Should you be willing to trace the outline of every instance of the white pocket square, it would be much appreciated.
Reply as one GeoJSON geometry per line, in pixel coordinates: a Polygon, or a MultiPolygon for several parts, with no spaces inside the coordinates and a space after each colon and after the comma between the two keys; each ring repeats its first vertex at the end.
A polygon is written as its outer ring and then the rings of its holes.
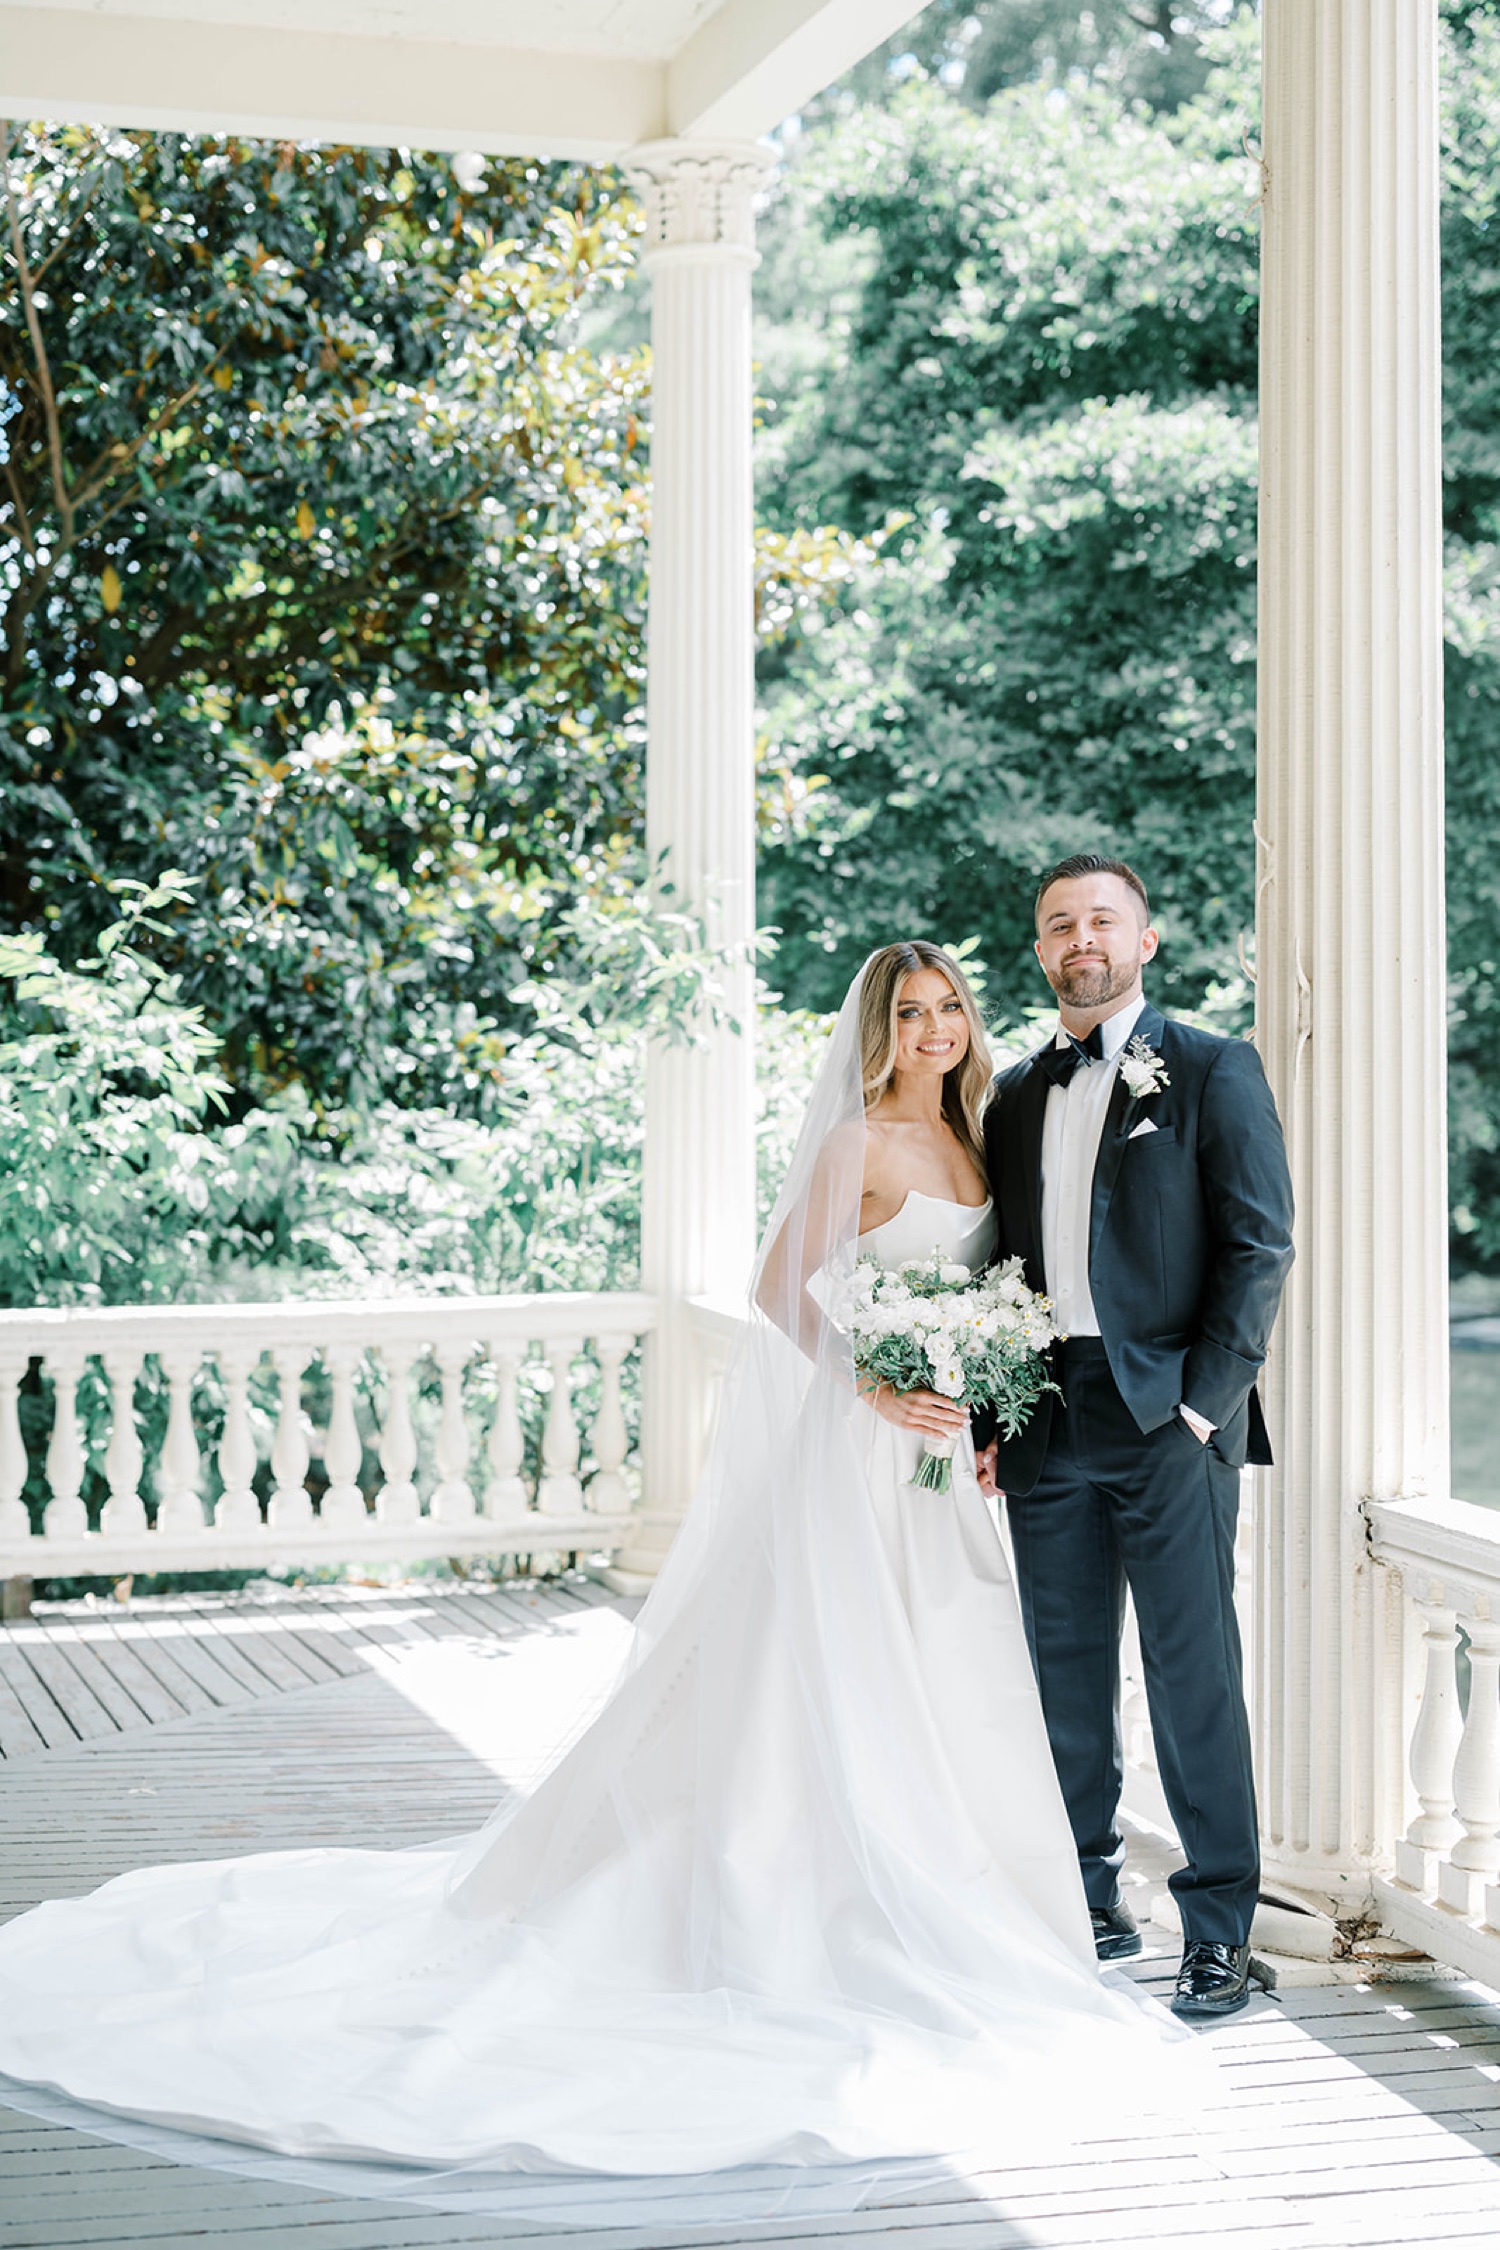
{"type": "Polygon", "coordinates": [[[1157,1125],[1152,1119],[1148,1118],[1141,1121],[1126,1138],[1133,1140],[1154,1133],[1159,1129],[1157,1125]]]}

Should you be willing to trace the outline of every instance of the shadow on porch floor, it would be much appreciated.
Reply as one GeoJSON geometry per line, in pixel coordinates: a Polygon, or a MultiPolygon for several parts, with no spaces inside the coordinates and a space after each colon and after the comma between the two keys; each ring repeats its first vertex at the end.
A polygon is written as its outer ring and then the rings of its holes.
{"type": "MultiPolygon", "coordinates": [[[[522,1786],[557,1736],[583,1720],[604,1690],[625,1640],[620,1606],[584,1580],[489,1591],[335,1588],[134,1604],[127,1617],[67,1605],[0,1633],[0,1669],[33,1737],[11,1733],[0,1857],[0,1914],[86,1887],[136,1864],[311,1842],[394,1846],[476,1826],[507,1787],[522,1786]]],[[[948,2181],[811,2227],[764,2220],[730,2230],[569,2231],[577,2250],[661,2250],[684,2244],[886,2242],[905,2250],[1079,2250],[1094,2244],[1353,2250],[1354,2245],[1468,2249],[1500,2235],[1500,2002],[1472,1983],[1439,1977],[1418,1983],[1291,1989],[1209,2035],[1224,2062],[1225,2096],[1192,2132],[1084,2144],[1067,2163],[948,2181]]],[[[557,2241],[547,2227],[370,2203],[175,2164],[0,2109],[0,2250],[119,2249],[194,2242],[213,2250],[264,2250],[304,2236],[318,2250],[404,2250],[404,2246],[557,2241]]],[[[1164,1991],[1176,1962],[1171,1940],[1155,1931],[1138,1979],[1164,1991]]],[[[1141,1836],[1136,1870],[1159,1878],[1163,1846],[1141,1836]]]]}

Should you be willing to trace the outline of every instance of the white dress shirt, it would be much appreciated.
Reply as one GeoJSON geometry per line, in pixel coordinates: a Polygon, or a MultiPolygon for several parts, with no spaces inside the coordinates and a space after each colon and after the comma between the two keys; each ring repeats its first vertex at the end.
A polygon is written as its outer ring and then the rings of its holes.
{"type": "MultiPolygon", "coordinates": [[[[1047,1291],[1053,1302],[1055,1325],[1066,1336],[1099,1336],[1100,1330],[1091,1294],[1088,1265],[1093,1180],[1101,1136],[1121,1054],[1145,1005],[1144,995],[1100,1024],[1103,1061],[1080,1065],[1067,1085],[1048,1088],[1042,1143],[1042,1249],[1047,1291]]],[[[1067,1046],[1068,1034],[1059,1027],[1057,1046],[1067,1046]]]]}
{"type": "MultiPolygon", "coordinates": [[[[1091,1293],[1088,1267],[1093,1182],[1101,1136],[1121,1054],[1145,1005],[1144,996],[1104,1021],[1100,1027],[1103,1060],[1080,1065],[1067,1085],[1050,1086],[1044,1120],[1042,1154],[1042,1244],[1044,1271],[1057,1329],[1065,1336],[1098,1336],[1100,1331],[1091,1293]]],[[[1177,1410],[1202,1441],[1211,1436],[1216,1426],[1183,1402],[1177,1410]]],[[[1068,1034],[1059,1027],[1055,1044],[1067,1045],[1068,1034]]]]}

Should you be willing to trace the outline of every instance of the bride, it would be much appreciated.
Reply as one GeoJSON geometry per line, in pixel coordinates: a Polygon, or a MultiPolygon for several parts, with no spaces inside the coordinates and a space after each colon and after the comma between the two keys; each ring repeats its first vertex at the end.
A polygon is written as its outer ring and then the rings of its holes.
{"type": "Polygon", "coordinates": [[[98,2111],[305,2158],[547,2175],[695,2175],[755,2164],[815,2168],[983,2149],[987,2163],[1035,2154],[1037,2134],[1111,2129],[1143,2103],[1177,2106],[1172,2019],[1098,1968],[1071,1835],[1054,1775],[1004,1549],[977,1483],[964,1415],[933,1393],[859,1395],[834,1308],[839,1280],[862,1254],[892,1265],[936,1251],[977,1267],[993,1249],[978,1130],[990,1067],[974,998],[953,959],[922,942],[885,947],[866,962],[839,1015],[763,1250],[701,1487],[647,1604],[612,1699],[524,1802],[504,1805],[476,1836],[416,1851],[307,1850],[140,1871],[21,1916],[0,1936],[0,2100],[51,2088],[98,2111]],[[950,1493],[910,1484],[924,1434],[960,1433],[950,1493]]]}

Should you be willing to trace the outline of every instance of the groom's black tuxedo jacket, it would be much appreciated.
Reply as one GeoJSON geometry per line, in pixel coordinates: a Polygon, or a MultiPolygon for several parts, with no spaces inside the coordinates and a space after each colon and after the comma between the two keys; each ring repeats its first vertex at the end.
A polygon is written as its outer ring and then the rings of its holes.
{"type": "MultiPolygon", "coordinates": [[[[1281,1127],[1259,1058],[1252,1047],[1167,1019],[1148,1004],[1132,1031],[1160,1056],[1169,1084],[1137,1099],[1118,1075],[1102,1132],[1093,1180],[1089,1252],[1090,1288],[1109,1365],[1123,1399],[1143,1434],[1164,1425],[1184,1402],[1217,1426],[1212,1444],[1232,1466],[1271,1459],[1255,1383],[1292,1257],[1292,1195],[1281,1127]]],[[[997,1257],[1021,1256],[1029,1285],[1045,1290],[1041,1230],[1043,1122],[1050,1084],[1039,1052],[997,1076],[985,1118],[986,1165],[999,1228],[997,1257]]],[[[996,1479],[1002,1490],[1025,1495],[1039,1477],[1057,1398],[1049,1394],[1016,1439],[1000,1440],[996,1479]]]]}

